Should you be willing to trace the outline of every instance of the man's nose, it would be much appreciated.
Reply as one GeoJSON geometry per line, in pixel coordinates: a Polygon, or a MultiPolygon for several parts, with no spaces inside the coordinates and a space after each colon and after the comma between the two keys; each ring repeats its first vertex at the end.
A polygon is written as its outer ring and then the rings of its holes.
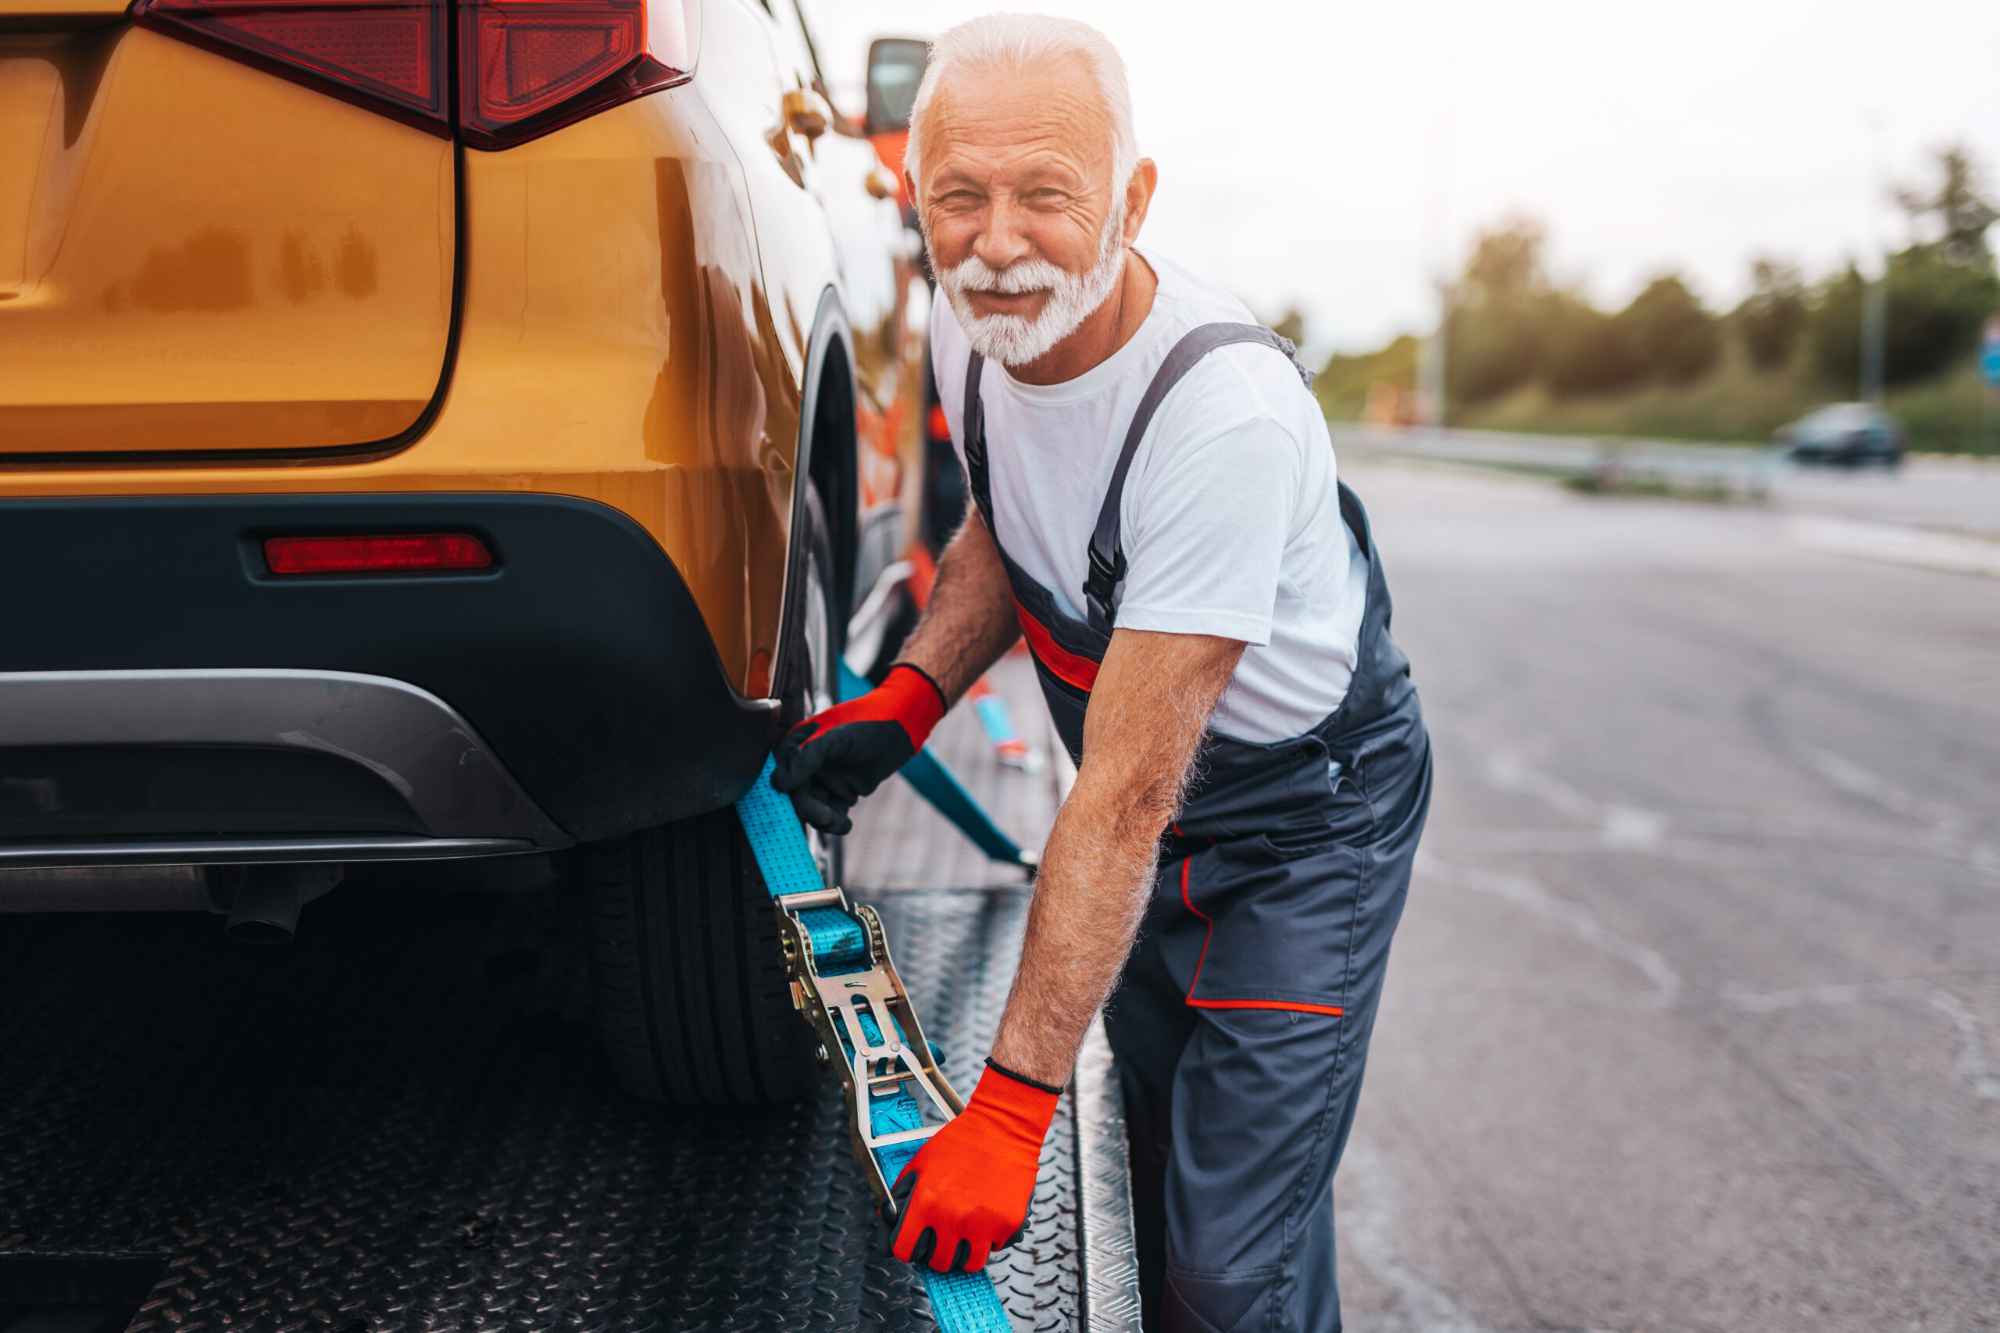
{"type": "Polygon", "coordinates": [[[996,271],[1005,269],[1014,263],[1030,256],[1032,248],[1019,224],[1019,214],[1007,199],[995,198],[989,208],[986,223],[974,240],[974,253],[990,268],[996,271]]]}

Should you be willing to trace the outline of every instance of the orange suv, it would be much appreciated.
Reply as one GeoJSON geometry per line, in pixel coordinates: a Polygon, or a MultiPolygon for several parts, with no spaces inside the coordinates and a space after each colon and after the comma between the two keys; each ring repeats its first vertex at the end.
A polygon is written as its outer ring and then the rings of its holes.
{"type": "Polygon", "coordinates": [[[810,1077],[780,980],[774,931],[730,810],[786,721],[831,692],[838,655],[866,664],[891,608],[918,493],[924,289],[892,177],[830,105],[797,0],[0,0],[0,560],[8,588],[0,664],[0,906],[209,906],[245,932],[288,933],[302,903],[363,862],[554,855],[595,929],[600,1025],[614,1062],[638,1092],[686,1102],[782,1097],[810,1077]]]}

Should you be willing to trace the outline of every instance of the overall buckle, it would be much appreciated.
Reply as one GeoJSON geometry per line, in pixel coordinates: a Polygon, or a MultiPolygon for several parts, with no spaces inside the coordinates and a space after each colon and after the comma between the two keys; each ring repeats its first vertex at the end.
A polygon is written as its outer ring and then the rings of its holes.
{"type": "Polygon", "coordinates": [[[944,1123],[964,1109],[964,1102],[943,1074],[890,955],[883,927],[873,907],[853,904],[838,887],[775,897],[781,945],[794,1005],[818,1036],[821,1063],[836,1062],[847,1095],[850,1138],[854,1152],[865,1168],[879,1205],[893,1222],[896,1210],[888,1181],[875,1154],[881,1147],[926,1141],[944,1123]],[[812,909],[835,909],[861,925],[865,942],[865,965],[853,971],[822,974],[803,913],[812,909]],[[874,1126],[874,1103],[906,1091],[913,1093],[922,1117],[936,1121],[908,1129],[878,1133],[874,1126]]]}

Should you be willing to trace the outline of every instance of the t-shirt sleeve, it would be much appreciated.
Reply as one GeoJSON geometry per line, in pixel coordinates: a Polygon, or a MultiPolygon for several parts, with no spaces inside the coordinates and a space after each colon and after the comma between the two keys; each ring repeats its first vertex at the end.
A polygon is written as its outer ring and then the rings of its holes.
{"type": "Polygon", "coordinates": [[[1258,415],[1186,445],[1163,440],[1137,490],[1126,497],[1123,540],[1128,568],[1115,619],[1119,627],[1174,633],[1207,634],[1261,646],[1269,642],[1286,544],[1303,477],[1299,448],[1292,434],[1276,419],[1258,415]]]}

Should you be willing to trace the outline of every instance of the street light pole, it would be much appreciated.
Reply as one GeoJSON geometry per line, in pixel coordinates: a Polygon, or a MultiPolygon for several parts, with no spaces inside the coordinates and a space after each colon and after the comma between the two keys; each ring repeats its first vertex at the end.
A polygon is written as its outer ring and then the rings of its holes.
{"type": "Polygon", "coordinates": [[[1882,142],[1883,118],[1878,110],[1871,110],[1864,115],[1871,142],[1873,167],[1868,215],[1877,251],[1878,271],[1873,282],[1864,284],[1861,326],[1860,395],[1863,401],[1879,406],[1883,397],[1889,266],[1889,249],[1879,225],[1880,200],[1876,196],[1886,188],[1882,142]]]}
{"type": "Polygon", "coordinates": [[[1887,304],[1887,265],[1885,256],[1882,272],[1864,288],[1861,333],[1862,342],[1860,395],[1863,401],[1880,406],[1883,393],[1883,366],[1887,304]]]}

